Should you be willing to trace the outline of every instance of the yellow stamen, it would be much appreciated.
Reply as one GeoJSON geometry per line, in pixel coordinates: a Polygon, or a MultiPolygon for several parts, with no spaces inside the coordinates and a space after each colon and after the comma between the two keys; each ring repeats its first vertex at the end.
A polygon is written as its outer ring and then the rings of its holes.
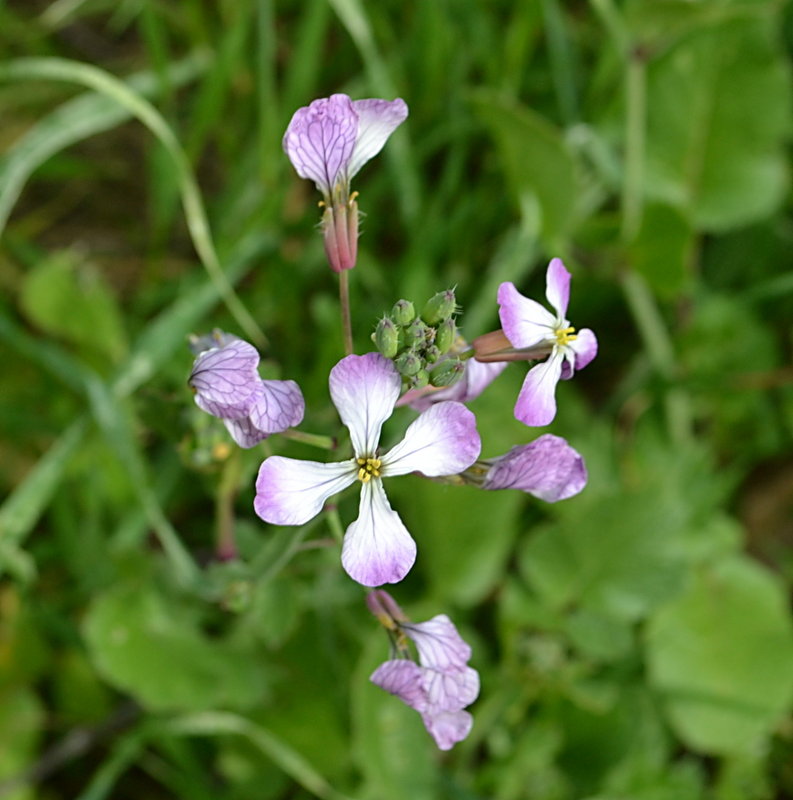
{"type": "Polygon", "coordinates": [[[366,483],[373,477],[377,478],[380,477],[381,460],[376,458],[366,458],[358,457],[355,462],[360,466],[356,476],[362,483],[366,483]]]}
{"type": "Polygon", "coordinates": [[[574,334],[575,328],[573,327],[568,327],[566,328],[559,328],[555,330],[556,341],[558,345],[565,346],[578,337],[574,334]]]}
{"type": "Polygon", "coordinates": [[[348,202],[348,207],[351,209],[359,193],[358,191],[354,191],[350,196],[348,202]]]}

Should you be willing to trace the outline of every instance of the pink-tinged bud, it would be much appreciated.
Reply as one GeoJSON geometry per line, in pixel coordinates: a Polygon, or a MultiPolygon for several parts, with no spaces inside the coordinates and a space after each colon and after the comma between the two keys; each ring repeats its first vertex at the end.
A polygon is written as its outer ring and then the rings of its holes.
{"type": "Polygon", "coordinates": [[[354,197],[346,203],[335,203],[331,206],[326,207],[322,220],[322,228],[326,255],[330,267],[335,272],[351,269],[355,266],[357,258],[358,214],[357,204],[354,197]]]}
{"type": "Polygon", "coordinates": [[[500,329],[475,338],[472,344],[474,351],[474,358],[481,363],[487,363],[521,361],[531,361],[541,359],[550,354],[553,348],[552,344],[542,342],[533,347],[519,349],[515,348],[502,330],[500,329]]]}
{"type": "Polygon", "coordinates": [[[367,606],[371,613],[389,630],[393,630],[399,627],[399,623],[409,622],[407,618],[399,606],[387,592],[383,590],[375,590],[367,594],[366,601],[367,606]]]}

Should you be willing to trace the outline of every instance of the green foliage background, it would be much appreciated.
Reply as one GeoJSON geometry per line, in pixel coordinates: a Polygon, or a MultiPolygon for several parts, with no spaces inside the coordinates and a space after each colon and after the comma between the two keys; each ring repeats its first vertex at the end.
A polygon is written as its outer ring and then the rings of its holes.
{"type": "MultiPolygon", "coordinates": [[[[764,0],[425,1],[273,0],[8,0],[0,3],[0,282],[0,453],[0,798],[80,798],[475,800],[726,800],[793,797],[793,629],[791,625],[793,260],[789,163],[793,11],[787,3],[764,0]],[[351,286],[357,351],[365,353],[374,321],[400,296],[421,300],[454,284],[469,338],[497,327],[495,289],[505,279],[540,297],[548,257],[560,255],[574,274],[570,319],[597,332],[601,354],[577,379],[560,387],[560,414],[550,429],[585,454],[591,479],[583,495],[551,507],[517,493],[485,493],[406,478],[389,484],[389,496],[420,544],[418,566],[393,593],[415,620],[448,612],[471,643],[483,683],[472,735],[448,754],[438,754],[415,713],[367,682],[388,645],[340,565],[328,518],[299,530],[268,527],[252,514],[253,475],[266,452],[322,459],[313,448],[275,436],[254,452],[231,452],[223,428],[195,408],[185,382],[191,363],[185,336],[218,327],[258,340],[267,376],[298,379],[308,400],[304,430],[335,436],[339,426],[327,396],[327,372],[341,355],[335,279],[324,263],[314,187],[296,178],[279,144],[293,110],[335,91],[407,100],[411,117],[355,182],[366,217],[351,286]],[[218,530],[234,529],[242,557],[224,564],[213,557],[218,530]]],[[[486,457],[535,437],[510,414],[524,368],[513,365],[475,404],[486,457]]],[[[394,438],[411,417],[402,410],[385,433],[394,438]]],[[[339,517],[351,521],[356,500],[342,496],[339,517]]]]}

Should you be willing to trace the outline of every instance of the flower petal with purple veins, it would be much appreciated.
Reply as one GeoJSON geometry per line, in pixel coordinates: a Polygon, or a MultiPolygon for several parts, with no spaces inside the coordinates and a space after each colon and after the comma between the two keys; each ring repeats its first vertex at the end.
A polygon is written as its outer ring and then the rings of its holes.
{"type": "Polygon", "coordinates": [[[480,685],[478,672],[472,668],[466,666],[461,669],[452,669],[444,671],[426,668],[424,672],[424,683],[427,700],[427,712],[457,711],[473,703],[479,695],[480,685]]]}
{"type": "Polygon", "coordinates": [[[418,417],[407,429],[403,440],[382,457],[382,476],[402,475],[417,471],[429,477],[455,474],[464,470],[476,460],[481,450],[481,441],[478,433],[474,414],[461,403],[448,401],[433,406],[418,417]]]}
{"type": "Polygon", "coordinates": [[[272,455],[261,464],[256,483],[256,495],[254,501],[254,508],[258,516],[267,522],[279,525],[301,525],[318,514],[328,498],[355,482],[357,466],[354,461],[335,463],[323,463],[299,460],[272,455]]]}
{"type": "Polygon", "coordinates": [[[259,390],[254,401],[251,406],[249,416],[256,428],[267,434],[280,432],[300,424],[304,415],[305,405],[302,393],[297,384],[293,381],[266,380],[260,382],[259,390]]]}
{"type": "Polygon", "coordinates": [[[343,94],[335,94],[329,97],[315,100],[308,106],[298,109],[293,116],[283,138],[283,147],[300,177],[313,180],[320,191],[329,197],[338,180],[346,180],[346,172],[354,149],[358,131],[358,116],[349,97],[343,94]]]}
{"type": "Polygon", "coordinates": [[[503,331],[514,348],[529,348],[554,337],[555,317],[539,303],[521,295],[511,281],[500,284],[497,295],[499,306],[499,315],[503,331]]]}
{"type": "Polygon", "coordinates": [[[382,424],[392,413],[400,393],[401,379],[393,363],[378,353],[369,353],[362,356],[350,355],[338,362],[331,371],[329,380],[331,397],[343,422],[349,429],[354,450],[357,455],[373,456],[378,445],[382,424]]]}
{"type": "Polygon", "coordinates": [[[524,381],[515,405],[514,414],[518,420],[529,426],[541,426],[549,424],[554,418],[556,413],[555,389],[561,375],[564,356],[561,351],[555,350],[547,361],[538,364],[530,369],[524,381]]]}
{"type": "Polygon", "coordinates": [[[424,685],[422,668],[413,662],[405,659],[392,659],[381,664],[370,677],[371,682],[388,692],[398,697],[409,706],[419,712],[423,712],[428,708],[427,696],[424,685]]]}
{"type": "Polygon", "coordinates": [[[422,665],[440,670],[461,669],[466,667],[468,661],[471,657],[471,648],[460,636],[455,626],[447,615],[440,614],[427,621],[420,623],[406,623],[402,625],[405,632],[416,645],[422,665]]]}
{"type": "Polygon", "coordinates": [[[582,456],[562,438],[547,433],[529,444],[515,447],[502,457],[491,460],[491,466],[481,487],[486,490],[517,489],[527,492],[547,502],[557,502],[579,493],[587,483],[587,472],[582,456]]]}
{"type": "Polygon", "coordinates": [[[569,301],[570,285],[571,276],[560,258],[553,258],[549,264],[546,274],[546,297],[550,305],[556,311],[559,318],[564,319],[566,315],[569,301]]]}
{"type": "Polygon", "coordinates": [[[374,478],[362,484],[358,519],[349,525],[344,537],[342,552],[342,565],[349,575],[361,585],[372,587],[401,581],[413,566],[416,556],[416,544],[399,517],[390,506],[380,479],[374,478]]]}
{"type": "Polygon", "coordinates": [[[240,419],[224,419],[223,422],[227,430],[237,445],[243,448],[248,449],[253,447],[260,442],[266,439],[270,435],[256,427],[249,417],[244,417],[240,419]]]}
{"type": "Polygon", "coordinates": [[[462,710],[454,712],[443,712],[435,714],[423,714],[422,719],[428,732],[432,735],[439,749],[445,751],[451,749],[456,743],[465,739],[469,734],[473,725],[473,719],[470,713],[462,710]]]}
{"type": "Polygon", "coordinates": [[[365,99],[352,102],[352,106],[358,117],[358,132],[353,151],[347,169],[347,178],[352,178],[366,162],[379,153],[392,133],[408,116],[408,108],[404,100],[398,98],[392,101],[381,99],[365,99]]]}
{"type": "Polygon", "coordinates": [[[221,347],[212,348],[200,354],[196,359],[188,382],[196,391],[195,402],[204,411],[222,419],[236,419],[246,416],[253,396],[260,381],[257,371],[259,360],[259,354],[253,346],[242,340],[230,337],[229,341],[221,347]]]}

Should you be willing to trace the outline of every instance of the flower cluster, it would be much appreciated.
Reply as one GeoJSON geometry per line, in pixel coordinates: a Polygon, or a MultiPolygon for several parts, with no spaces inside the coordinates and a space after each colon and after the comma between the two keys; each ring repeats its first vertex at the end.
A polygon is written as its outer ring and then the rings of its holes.
{"type": "MultiPolygon", "coordinates": [[[[367,604],[389,633],[392,656],[374,671],[370,680],[417,710],[439,748],[446,750],[467,736],[474,721],[466,709],[479,696],[479,675],[469,664],[471,651],[445,613],[421,623],[412,623],[387,593],[374,587],[401,582],[416,562],[417,543],[387,499],[383,480],[408,474],[488,491],[516,489],[553,504],[582,491],[588,478],[582,457],[561,437],[548,433],[494,458],[480,458],[481,444],[474,413],[467,407],[512,361],[533,361],[515,405],[515,417],[530,427],[550,424],[556,414],[555,385],[586,366],[597,354],[597,340],[589,328],[576,332],[567,318],[571,274],[559,259],[552,259],[546,273],[546,298],[553,311],[522,295],[512,283],[501,283],[497,296],[502,329],[476,338],[470,346],[459,333],[456,320],[459,310],[453,289],[436,293],[417,315],[413,303],[402,298],[378,323],[372,337],[378,352],[353,354],[351,336],[345,336],[346,354],[329,372],[329,393],[351,443],[334,461],[322,462],[270,455],[262,461],[256,477],[254,511],[267,524],[301,526],[322,512],[331,497],[359,483],[359,513],[340,537],[342,567],[352,579],[368,589],[367,604]],[[388,449],[380,447],[382,428],[399,405],[418,412],[399,441],[388,449]]],[[[284,148],[300,176],[313,180],[323,195],[323,229],[329,266],[339,274],[342,318],[349,334],[349,301],[346,272],[356,264],[358,207],[349,182],[365,162],[381,150],[391,133],[408,115],[403,100],[358,100],[336,93],[295,112],[284,137],[284,148]]],[[[189,381],[199,408],[221,419],[236,442],[245,449],[301,423],[304,413],[304,399],[295,381],[262,380],[258,373],[259,355],[253,346],[229,334],[218,332],[192,341],[196,357],[189,381]]],[[[323,438],[292,430],[287,435],[307,441],[323,438]]]]}

